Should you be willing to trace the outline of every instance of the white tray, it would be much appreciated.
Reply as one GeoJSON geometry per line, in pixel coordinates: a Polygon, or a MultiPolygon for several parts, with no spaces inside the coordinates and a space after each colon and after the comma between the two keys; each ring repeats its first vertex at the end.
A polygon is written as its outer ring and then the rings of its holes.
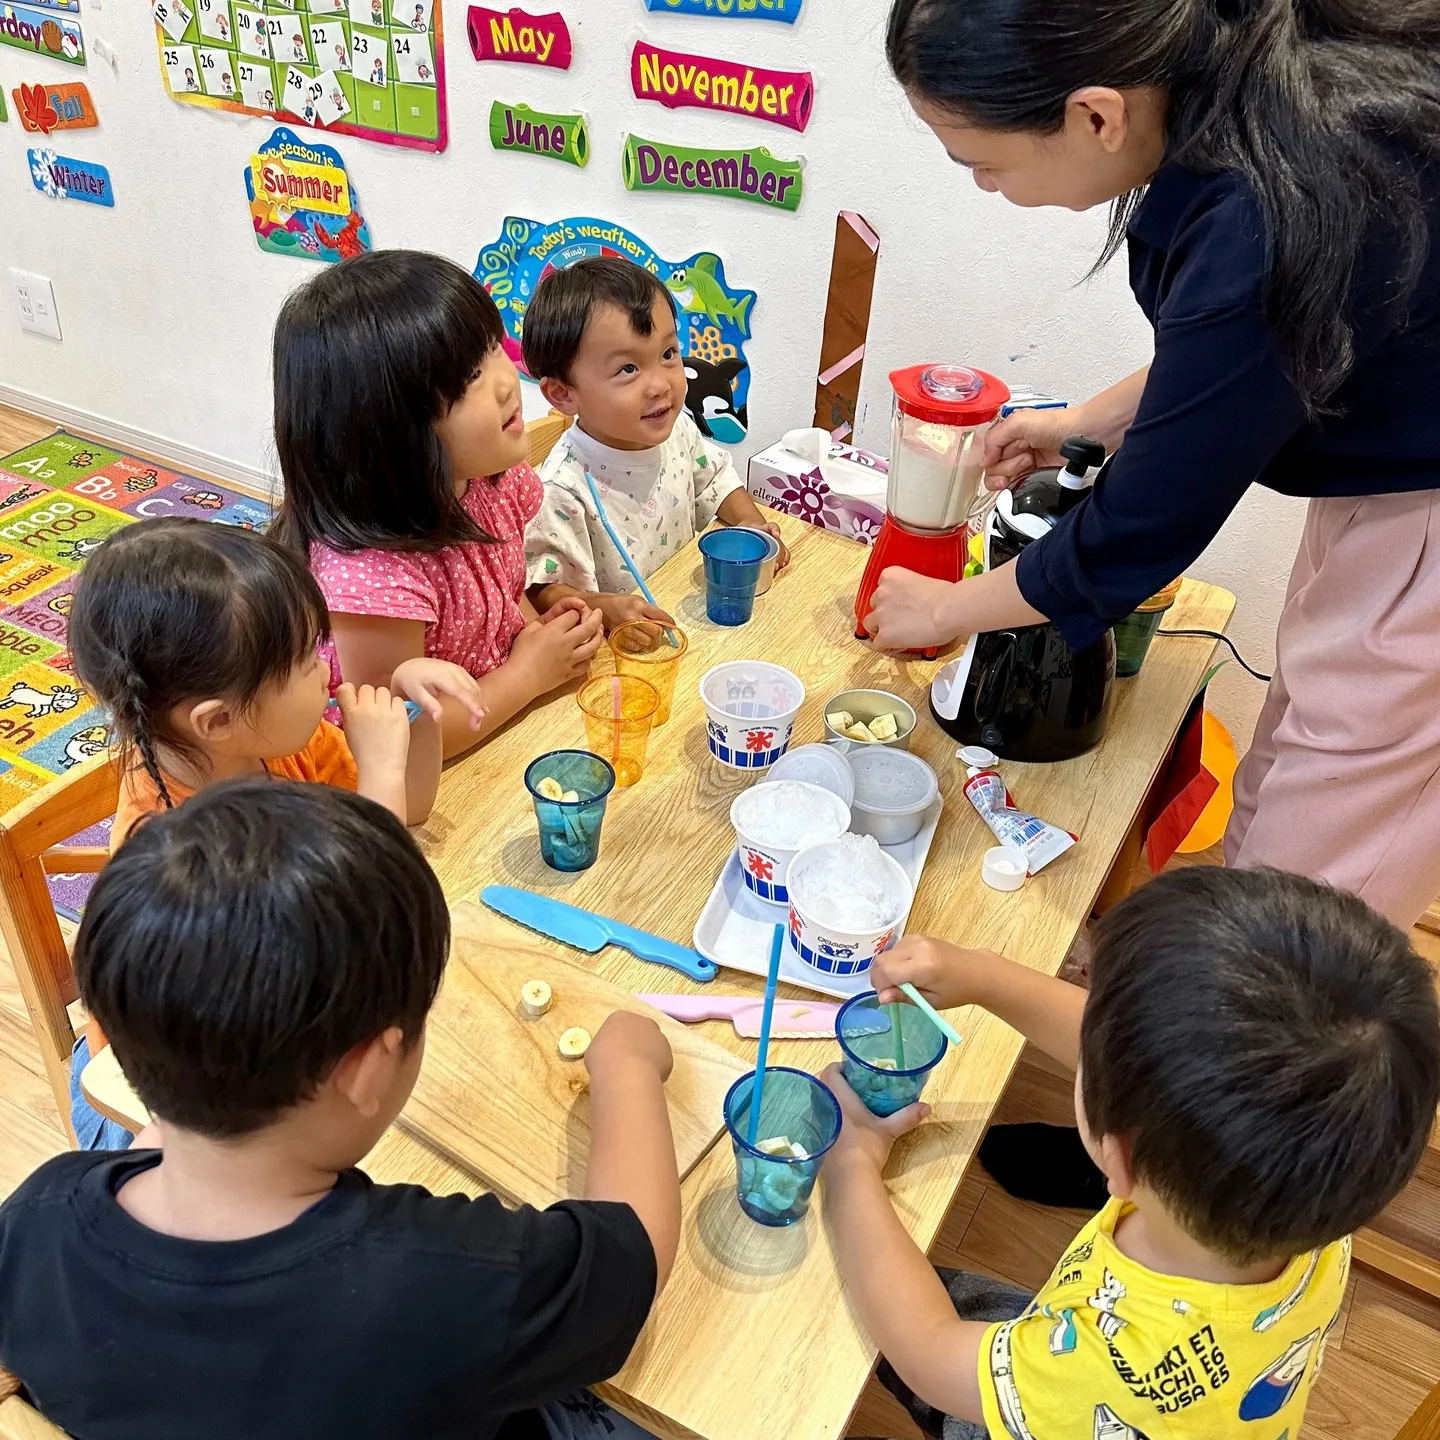
{"type": "MultiPolygon", "coordinates": [[[[765,977],[773,926],[787,923],[787,906],[761,900],[744,885],[742,868],[736,849],[732,849],[692,932],[694,949],[717,965],[765,977]]],[[[788,926],[780,964],[780,979],[832,997],[847,998],[872,989],[868,970],[854,977],[826,977],[801,960],[790,942],[788,926]]],[[[943,797],[937,794],[916,837],[906,843],[882,848],[902,865],[916,890],[943,808],[943,797]]],[[[903,919],[898,933],[905,932],[903,919]]]]}

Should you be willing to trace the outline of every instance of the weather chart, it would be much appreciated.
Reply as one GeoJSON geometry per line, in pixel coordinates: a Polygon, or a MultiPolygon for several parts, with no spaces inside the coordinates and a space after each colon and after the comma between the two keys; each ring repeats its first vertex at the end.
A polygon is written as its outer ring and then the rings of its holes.
{"type": "Polygon", "coordinates": [[[169,0],[154,0],[153,9],[165,82],[171,97],[179,102],[277,118],[334,133],[436,152],[445,148],[447,136],[441,9],[438,0],[169,0]]]}

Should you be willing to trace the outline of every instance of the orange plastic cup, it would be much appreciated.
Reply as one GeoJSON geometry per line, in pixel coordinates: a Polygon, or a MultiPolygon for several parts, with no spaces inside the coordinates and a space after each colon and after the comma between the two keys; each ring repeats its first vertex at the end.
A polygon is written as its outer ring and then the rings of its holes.
{"type": "Polygon", "coordinates": [[[656,691],[659,703],[652,723],[658,727],[668,720],[680,662],[688,648],[688,640],[682,631],[674,627],[669,630],[679,644],[671,645],[664,628],[652,621],[640,620],[626,623],[612,632],[609,641],[618,674],[637,677],[649,683],[656,691]]]}
{"type": "Polygon", "coordinates": [[[609,760],[616,773],[617,786],[626,787],[641,779],[649,733],[659,705],[659,696],[651,684],[634,676],[618,675],[591,679],[579,689],[577,700],[585,719],[588,749],[609,760]]]}

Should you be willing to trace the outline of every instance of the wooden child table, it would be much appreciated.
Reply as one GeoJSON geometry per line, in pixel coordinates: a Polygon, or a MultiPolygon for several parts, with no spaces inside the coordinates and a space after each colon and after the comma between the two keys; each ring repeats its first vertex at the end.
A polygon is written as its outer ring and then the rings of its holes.
{"type": "MultiPolygon", "coordinates": [[[[543,866],[523,769],[547,749],[585,746],[583,718],[570,691],[534,706],[481,748],[447,768],[432,818],[417,834],[452,903],[475,898],[483,885],[501,883],[533,889],[685,943],[733,843],[729,804],[756,776],[721,768],[708,754],[698,680],[713,663],[747,657],[776,661],[797,673],[808,688],[792,745],[822,739],[821,707],[840,690],[873,686],[903,695],[921,714],[911,747],[937,770],[946,804],[907,928],[971,946],[991,948],[1052,975],[1058,971],[1133,828],[1209,663],[1214,645],[1204,638],[1157,641],[1139,677],[1121,681],[1109,737],[1093,753],[1060,765],[1003,767],[1008,783],[1023,807],[1080,835],[1079,844],[1014,895],[992,892],[980,883],[980,859],[994,840],[960,791],[965,775],[950,740],[929,720],[926,691],[939,662],[901,661],[853,640],[853,600],[867,554],[861,545],[780,516],[792,561],[743,628],[723,629],[706,620],[700,557],[693,542],[655,575],[652,588],[689,637],[670,720],[651,736],[642,781],[610,796],[599,862],[589,871],[567,876],[543,866]]],[[[723,1137],[684,1181],[680,1251],[669,1284],[626,1367],[598,1393],[659,1435],[724,1440],[832,1440],[842,1434],[877,1359],[875,1348],[848,1309],[824,1226],[823,1186],[807,1219],[789,1230],[768,1230],[743,1217],[735,1201],[732,1149],[723,1137]]],[[[939,1065],[926,1091],[933,1118],[895,1148],[886,1175],[899,1213],[922,1249],[931,1246],[1021,1052],[1021,1036],[981,1011],[953,1014],[965,1042],[939,1065]]],[[[484,1183],[396,1126],[366,1162],[375,1179],[478,1194],[484,1183]]],[[[553,945],[552,949],[632,992],[700,989],[680,975],[611,948],[591,957],[553,945]]],[[[1235,604],[1227,591],[1187,580],[1166,627],[1224,630],[1235,604]]],[[[839,1054],[836,1045],[777,1040],[771,1062],[819,1071],[839,1054]]],[[[751,975],[723,970],[716,992],[761,995],[764,983],[751,975]]],[[[703,1031],[753,1064],[755,1046],[717,1022],[703,1031]]],[[[500,935],[511,922],[491,916],[500,935]]]]}

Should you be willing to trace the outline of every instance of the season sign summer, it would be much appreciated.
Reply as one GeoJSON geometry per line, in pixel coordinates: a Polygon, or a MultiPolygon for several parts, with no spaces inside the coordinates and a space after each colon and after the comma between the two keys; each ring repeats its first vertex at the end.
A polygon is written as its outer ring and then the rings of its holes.
{"type": "Polygon", "coordinates": [[[287,148],[283,154],[256,154],[251,157],[251,173],[255,180],[257,194],[269,202],[291,208],[343,216],[348,215],[352,208],[348,177],[345,171],[327,163],[316,152],[297,147],[287,148]],[[312,156],[322,163],[313,163],[301,156],[312,156]]]}

